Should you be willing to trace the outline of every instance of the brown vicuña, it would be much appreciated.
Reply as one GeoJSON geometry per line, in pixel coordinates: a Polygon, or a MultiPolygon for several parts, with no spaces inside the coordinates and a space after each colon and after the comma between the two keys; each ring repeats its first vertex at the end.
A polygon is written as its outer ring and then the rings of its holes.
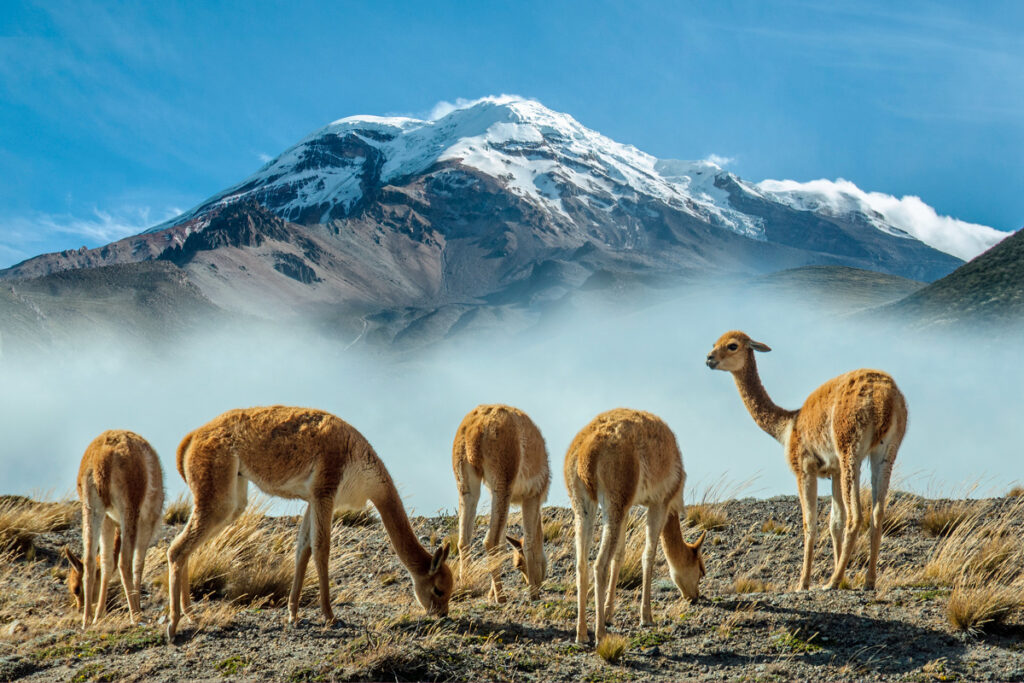
{"type": "Polygon", "coordinates": [[[632,505],[647,506],[641,609],[641,625],[653,625],[651,609],[651,582],[660,534],[672,579],[685,597],[695,601],[699,594],[699,583],[705,572],[701,550],[706,532],[693,545],[683,540],[680,516],[684,512],[683,491],[686,476],[676,438],[667,425],[655,415],[641,411],[620,408],[600,414],[577,434],[567,451],[564,468],[566,483],[575,518],[578,619],[576,641],[582,643],[588,641],[587,608],[589,554],[599,506],[603,508],[604,526],[595,568],[596,640],[601,641],[614,612],[616,586],[624,552],[623,531],[632,505]]]}
{"type": "MultiPolygon", "coordinates": [[[[466,576],[480,490],[482,481],[491,491],[491,509],[488,533],[484,545],[489,554],[500,548],[505,532],[510,504],[521,505],[524,535],[522,539],[505,536],[513,548],[513,563],[525,576],[532,598],[537,598],[546,573],[546,559],[543,548],[541,505],[547,497],[550,479],[547,451],[540,431],[525,413],[515,408],[503,405],[481,405],[469,412],[458,427],[453,446],[453,468],[459,492],[459,510],[460,530],[459,539],[460,575],[466,576]]],[[[493,567],[491,597],[498,603],[505,602],[499,567],[493,567]]]]}
{"type": "Polygon", "coordinates": [[[298,530],[293,583],[289,598],[289,624],[296,624],[300,592],[311,554],[318,574],[321,612],[329,625],[334,620],[329,591],[328,560],[333,509],[362,509],[368,500],[375,504],[396,553],[411,576],[417,600],[429,614],[446,615],[454,581],[445,561],[450,549],[447,543],[431,554],[418,542],[389,472],[366,439],[356,429],[334,415],[315,409],[273,406],[228,411],[185,436],[177,451],[177,467],[192,492],[193,508],[188,522],[168,548],[170,613],[166,636],[172,643],[183,611],[189,609],[188,557],[197,547],[236,519],[246,507],[249,480],[269,495],[309,502],[298,530]]]}
{"type": "Polygon", "coordinates": [[[147,548],[160,523],[164,498],[162,470],[156,453],[147,441],[133,432],[122,430],[111,430],[102,433],[89,444],[82,458],[77,480],[77,492],[82,504],[83,558],[76,563],[70,550],[66,553],[73,566],[68,585],[74,594],[77,570],[81,586],[83,618],[83,630],[106,613],[107,593],[112,570],[118,567],[132,623],[137,623],[141,612],[141,585],[147,548]],[[120,557],[115,559],[117,526],[121,528],[120,557]],[[97,544],[100,556],[100,573],[96,571],[97,544]],[[99,581],[98,597],[96,587],[97,577],[99,581]]]}
{"type": "Polygon", "coordinates": [[[878,370],[860,369],[836,377],[813,391],[798,411],[786,410],[776,405],[768,395],[759,378],[754,352],[769,352],[770,348],[739,331],[730,331],[719,338],[705,360],[710,368],[731,372],[744,403],[757,425],[783,445],[788,462],[798,481],[805,542],[800,588],[810,587],[813,553],[817,531],[817,478],[830,478],[832,482],[830,525],[835,560],[834,571],[826,587],[834,589],[840,585],[861,527],[859,491],[862,460],[870,458],[872,509],[870,520],[870,556],[864,587],[871,589],[875,587],[878,555],[888,487],[895,459],[906,430],[908,413],[905,400],[891,376],[878,370]]]}

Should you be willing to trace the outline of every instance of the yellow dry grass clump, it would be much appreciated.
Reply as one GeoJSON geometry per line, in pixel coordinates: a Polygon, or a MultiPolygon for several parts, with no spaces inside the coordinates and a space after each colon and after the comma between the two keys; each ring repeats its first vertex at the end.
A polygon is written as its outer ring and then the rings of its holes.
{"type": "Polygon", "coordinates": [[[79,507],[77,502],[67,500],[56,502],[36,501],[23,496],[0,496],[0,552],[9,551],[16,557],[33,557],[35,548],[33,544],[34,538],[38,534],[65,529],[70,526],[79,507]]]}
{"type": "MultiPolygon", "coordinates": [[[[216,537],[205,543],[192,553],[189,563],[190,592],[197,598],[225,599],[238,604],[250,604],[262,600],[271,605],[284,604],[290,591],[293,574],[293,557],[296,529],[292,527],[275,530],[268,527],[265,514],[269,504],[264,498],[251,503],[239,518],[216,537]]],[[[153,581],[166,591],[166,563],[162,562],[160,568],[161,574],[153,581]]]]}
{"type": "Polygon", "coordinates": [[[191,511],[191,500],[187,493],[183,492],[178,494],[168,505],[164,514],[164,523],[168,525],[174,526],[186,523],[188,521],[191,511]]]}
{"type": "Polygon", "coordinates": [[[976,502],[969,504],[969,510],[958,516],[958,521],[939,542],[915,581],[919,584],[925,583],[953,588],[947,604],[947,618],[955,629],[973,633],[1000,622],[1024,604],[1024,543],[1021,538],[1020,521],[1024,515],[1024,498],[1011,498],[1002,503],[986,504],[976,502]]]}
{"type": "Polygon", "coordinates": [[[622,635],[614,634],[608,634],[597,644],[596,653],[603,659],[612,664],[616,664],[622,659],[625,654],[629,644],[629,640],[622,635]]]}

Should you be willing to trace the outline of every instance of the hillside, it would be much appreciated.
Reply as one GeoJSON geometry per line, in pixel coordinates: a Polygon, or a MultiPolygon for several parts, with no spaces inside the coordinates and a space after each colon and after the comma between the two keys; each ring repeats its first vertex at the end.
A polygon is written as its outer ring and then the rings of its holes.
{"type": "Polygon", "coordinates": [[[1024,326],[1024,230],[1020,230],[948,275],[892,305],[883,309],[883,313],[919,327],[964,327],[975,324],[990,326],[1024,326]]]}
{"type": "MultiPolygon", "coordinates": [[[[631,530],[612,631],[625,637],[625,650],[618,663],[605,662],[591,646],[574,644],[575,592],[571,512],[562,508],[544,508],[549,568],[541,599],[529,602],[521,579],[507,560],[503,566],[508,605],[496,606],[487,601],[488,575],[478,563],[452,603],[448,618],[427,619],[413,600],[410,582],[375,518],[347,516],[334,524],[331,554],[332,596],[339,622],[326,630],[320,624],[312,569],[308,574],[297,628],[287,628],[282,604],[291,580],[292,552],[297,518],[262,517],[258,507],[217,541],[217,551],[194,558],[191,572],[198,597],[195,622],[184,622],[176,647],[162,642],[166,545],[181,526],[181,518],[161,532],[149,554],[143,604],[146,624],[131,628],[121,610],[84,634],[63,585],[59,553],[64,544],[80,547],[77,515],[72,513],[30,539],[30,559],[8,559],[0,567],[0,680],[286,680],[293,681],[382,680],[622,681],[637,680],[1020,680],[1024,675],[1019,584],[997,621],[967,633],[952,624],[950,614],[963,616],[961,579],[986,573],[988,586],[967,589],[968,604],[978,605],[982,591],[1020,573],[1021,498],[945,502],[896,493],[890,503],[891,522],[882,541],[879,589],[794,592],[802,554],[799,505],[795,496],[729,501],[693,510],[693,520],[713,527],[704,549],[708,573],[696,605],[680,599],[659,552],[653,594],[654,626],[638,626],[640,529],[631,530]],[[960,520],[960,531],[940,537],[928,534],[950,519],[960,520]],[[270,597],[237,597],[240,590],[270,597]]],[[[413,518],[414,527],[424,543],[432,545],[455,533],[455,518],[413,518]]],[[[826,499],[822,500],[815,577],[820,582],[831,568],[826,499]]],[[[852,562],[854,587],[863,571],[864,543],[860,543],[852,562]]],[[[485,523],[478,522],[475,544],[481,546],[485,523]]]]}

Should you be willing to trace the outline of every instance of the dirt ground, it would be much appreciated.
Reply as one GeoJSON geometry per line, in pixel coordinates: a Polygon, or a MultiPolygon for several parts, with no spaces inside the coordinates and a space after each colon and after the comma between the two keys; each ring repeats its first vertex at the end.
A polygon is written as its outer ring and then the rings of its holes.
{"type": "MultiPolygon", "coordinates": [[[[77,519],[64,529],[37,534],[26,558],[7,555],[0,573],[0,680],[277,680],[300,681],[331,680],[718,680],[741,681],[816,680],[1024,680],[1024,617],[1017,602],[995,622],[972,633],[954,628],[946,610],[956,584],[931,571],[949,537],[928,535],[921,520],[934,506],[970,506],[981,519],[1001,519],[1013,532],[996,534],[1019,546],[1023,522],[1012,500],[931,501],[904,494],[897,506],[900,523],[883,537],[879,588],[862,591],[864,543],[854,558],[849,589],[796,591],[803,544],[799,506],[795,496],[727,501],[713,506],[704,553],[708,572],[697,604],[684,600],[669,579],[662,554],[655,574],[653,627],[639,626],[639,585],[621,588],[612,632],[626,637],[625,650],[617,663],[604,660],[593,647],[574,644],[576,604],[571,510],[544,509],[548,575],[540,600],[529,601],[522,579],[507,560],[503,565],[508,604],[490,603],[484,566],[453,600],[448,618],[427,618],[413,599],[410,580],[392,551],[379,520],[356,525],[336,522],[332,540],[332,590],[338,624],[323,628],[310,567],[298,627],[286,626],[286,608],[273,602],[210,597],[197,603],[195,622],[182,621],[176,646],[164,643],[166,545],[182,525],[165,525],[149,555],[143,625],[130,626],[121,608],[84,634],[62,581],[66,567],[58,556],[65,543],[81,548],[77,519]]],[[[257,520],[261,540],[243,565],[290,566],[296,518],[267,517],[257,520]]],[[[414,518],[417,533],[429,548],[453,535],[454,517],[414,518]]],[[[815,583],[823,583],[832,563],[825,497],[815,563],[815,583]]],[[[478,519],[476,544],[480,554],[487,519],[478,519]]],[[[638,546],[639,533],[630,532],[630,556],[638,546]]],[[[701,529],[688,526],[685,534],[692,541],[701,529]]]]}

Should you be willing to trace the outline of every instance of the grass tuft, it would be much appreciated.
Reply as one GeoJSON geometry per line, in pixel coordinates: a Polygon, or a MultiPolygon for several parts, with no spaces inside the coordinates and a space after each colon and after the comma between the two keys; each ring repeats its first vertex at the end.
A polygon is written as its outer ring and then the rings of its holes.
{"type": "Polygon", "coordinates": [[[607,662],[611,664],[617,664],[621,661],[627,650],[629,644],[629,640],[623,636],[616,634],[606,634],[598,644],[596,648],[596,653],[607,662]]]}
{"type": "Polygon", "coordinates": [[[1021,587],[998,585],[989,585],[967,588],[959,587],[954,589],[948,600],[946,614],[950,623],[956,630],[975,635],[986,629],[999,624],[1013,611],[1022,606],[1021,587]]]}
{"type": "Polygon", "coordinates": [[[793,530],[789,526],[780,523],[773,519],[769,519],[762,524],[760,529],[762,533],[777,535],[784,535],[788,534],[793,530]]]}
{"type": "Polygon", "coordinates": [[[34,540],[38,534],[63,530],[69,528],[79,507],[75,501],[46,502],[33,500],[23,496],[0,496],[0,552],[11,552],[17,557],[33,558],[35,553],[34,540]]]}
{"type": "Polygon", "coordinates": [[[192,504],[189,496],[185,492],[181,492],[167,507],[164,514],[164,524],[174,526],[184,524],[188,521],[191,511],[192,504]]]}
{"type": "Polygon", "coordinates": [[[376,525],[379,520],[368,504],[367,506],[361,509],[343,509],[335,510],[333,514],[333,522],[349,527],[363,527],[376,525]]]}
{"type": "Polygon", "coordinates": [[[937,537],[948,536],[958,527],[971,518],[975,512],[976,505],[965,501],[954,501],[950,502],[928,504],[920,523],[926,534],[937,537]]]}
{"type": "Polygon", "coordinates": [[[760,579],[749,576],[740,576],[735,579],[733,586],[733,592],[737,594],[760,593],[770,592],[775,590],[775,586],[760,579]]]}

